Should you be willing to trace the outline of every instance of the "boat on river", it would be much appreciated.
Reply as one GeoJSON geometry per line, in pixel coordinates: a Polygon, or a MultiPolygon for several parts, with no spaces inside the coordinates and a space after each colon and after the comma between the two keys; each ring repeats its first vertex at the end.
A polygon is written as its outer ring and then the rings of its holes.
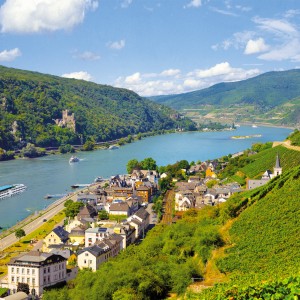
{"type": "Polygon", "coordinates": [[[79,162],[79,158],[75,156],[71,156],[70,160],[69,158],[69,163],[72,163],[79,162]]]}
{"type": "Polygon", "coordinates": [[[114,150],[119,149],[119,146],[115,145],[111,145],[108,149],[110,150],[114,150]]]}
{"type": "Polygon", "coordinates": [[[26,190],[27,187],[23,184],[13,184],[11,185],[5,185],[0,187],[0,199],[7,197],[10,197],[17,194],[21,193],[26,190]]]}

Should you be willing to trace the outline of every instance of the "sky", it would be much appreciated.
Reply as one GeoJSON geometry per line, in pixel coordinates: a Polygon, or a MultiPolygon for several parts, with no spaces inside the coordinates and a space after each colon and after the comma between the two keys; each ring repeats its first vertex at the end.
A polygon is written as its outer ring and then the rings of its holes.
{"type": "Polygon", "coordinates": [[[0,65],[59,76],[86,80],[132,90],[143,96],[177,94],[206,88],[216,83],[243,80],[270,71],[279,71],[300,68],[300,0],[0,0],[0,65]]]}

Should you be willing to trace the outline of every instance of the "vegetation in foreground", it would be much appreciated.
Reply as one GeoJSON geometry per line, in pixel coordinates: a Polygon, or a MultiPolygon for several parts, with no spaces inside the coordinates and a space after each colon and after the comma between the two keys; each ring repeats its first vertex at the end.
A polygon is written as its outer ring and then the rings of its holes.
{"type": "MultiPolygon", "coordinates": [[[[67,287],[59,290],[53,290],[45,293],[44,300],[56,299],[165,299],[170,292],[185,296],[189,299],[245,299],[246,295],[251,299],[258,299],[263,296],[267,299],[286,299],[298,294],[300,263],[300,239],[297,226],[300,215],[299,188],[300,166],[286,171],[282,175],[271,180],[268,184],[257,189],[236,194],[225,203],[216,207],[207,207],[199,211],[193,210],[187,211],[177,223],[169,226],[159,225],[152,229],[140,245],[131,246],[116,258],[103,265],[98,271],[94,273],[88,270],[82,271],[73,282],[69,282],[67,287]],[[201,293],[186,292],[186,288],[192,283],[192,278],[204,278],[203,285],[209,278],[209,263],[213,260],[218,271],[223,275],[224,283],[219,284],[212,288],[206,289],[201,293]],[[215,252],[219,255],[211,255],[215,252]]],[[[271,151],[273,156],[273,147],[259,152],[271,151]]]]}

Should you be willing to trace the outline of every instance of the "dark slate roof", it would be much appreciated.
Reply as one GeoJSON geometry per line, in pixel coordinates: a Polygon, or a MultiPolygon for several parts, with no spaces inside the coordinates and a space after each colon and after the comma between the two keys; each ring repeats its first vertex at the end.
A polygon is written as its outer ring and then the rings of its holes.
{"type": "Polygon", "coordinates": [[[145,220],[149,217],[149,213],[143,208],[140,208],[135,214],[135,215],[143,220],[145,220]]]}
{"type": "Polygon", "coordinates": [[[88,247],[81,249],[83,250],[78,251],[78,255],[80,255],[82,253],[87,251],[96,257],[97,257],[104,253],[105,252],[102,248],[97,245],[93,245],[93,246],[88,247]]]}
{"type": "Polygon", "coordinates": [[[109,209],[111,211],[122,211],[127,212],[129,209],[129,207],[127,203],[126,202],[123,202],[119,203],[112,203],[109,209]]]}
{"type": "Polygon", "coordinates": [[[65,230],[64,229],[62,226],[57,226],[57,227],[53,229],[53,232],[60,238],[62,242],[66,242],[67,241],[69,237],[68,238],[69,233],[65,230]]]}

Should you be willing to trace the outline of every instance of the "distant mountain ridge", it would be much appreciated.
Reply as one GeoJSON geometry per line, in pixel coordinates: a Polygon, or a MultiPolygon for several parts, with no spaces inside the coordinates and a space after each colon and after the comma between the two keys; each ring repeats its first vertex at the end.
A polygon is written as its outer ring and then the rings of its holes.
{"type": "Polygon", "coordinates": [[[161,96],[150,97],[150,99],[178,110],[189,109],[198,109],[207,106],[207,113],[216,108],[229,109],[227,108],[236,109],[235,113],[232,109],[231,113],[240,116],[241,111],[237,111],[238,107],[252,107],[252,116],[243,116],[240,121],[253,121],[253,113],[257,116],[261,114],[260,119],[266,119],[265,113],[270,113],[267,119],[273,123],[287,125],[299,122],[300,102],[300,69],[292,69],[294,70],[268,72],[246,80],[236,82],[220,83],[205,89],[182,94],[161,96]],[[278,118],[275,122],[274,118],[275,114],[278,118]],[[288,104],[290,109],[285,108],[288,104]]]}
{"type": "Polygon", "coordinates": [[[184,119],[179,118],[177,113],[172,109],[150,101],[129,90],[111,87],[81,80],[70,79],[33,72],[8,68],[0,66],[0,148],[11,149],[18,147],[19,141],[30,142],[42,147],[51,146],[58,146],[64,144],[78,144],[89,139],[99,142],[120,138],[139,133],[189,126],[193,126],[192,122],[186,118],[184,119]],[[75,129],[60,126],[54,121],[61,119],[64,110],[74,113],[75,123],[75,129]]]}
{"type": "Polygon", "coordinates": [[[237,82],[219,83],[205,89],[182,94],[149,97],[153,100],[159,103],[167,105],[176,109],[189,108],[194,108],[200,105],[230,105],[247,103],[245,104],[253,103],[259,105],[274,107],[294,98],[300,95],[300,70],[294,69],[295,70],[272,72],[268,72],[252,78],[237,82]]]}

